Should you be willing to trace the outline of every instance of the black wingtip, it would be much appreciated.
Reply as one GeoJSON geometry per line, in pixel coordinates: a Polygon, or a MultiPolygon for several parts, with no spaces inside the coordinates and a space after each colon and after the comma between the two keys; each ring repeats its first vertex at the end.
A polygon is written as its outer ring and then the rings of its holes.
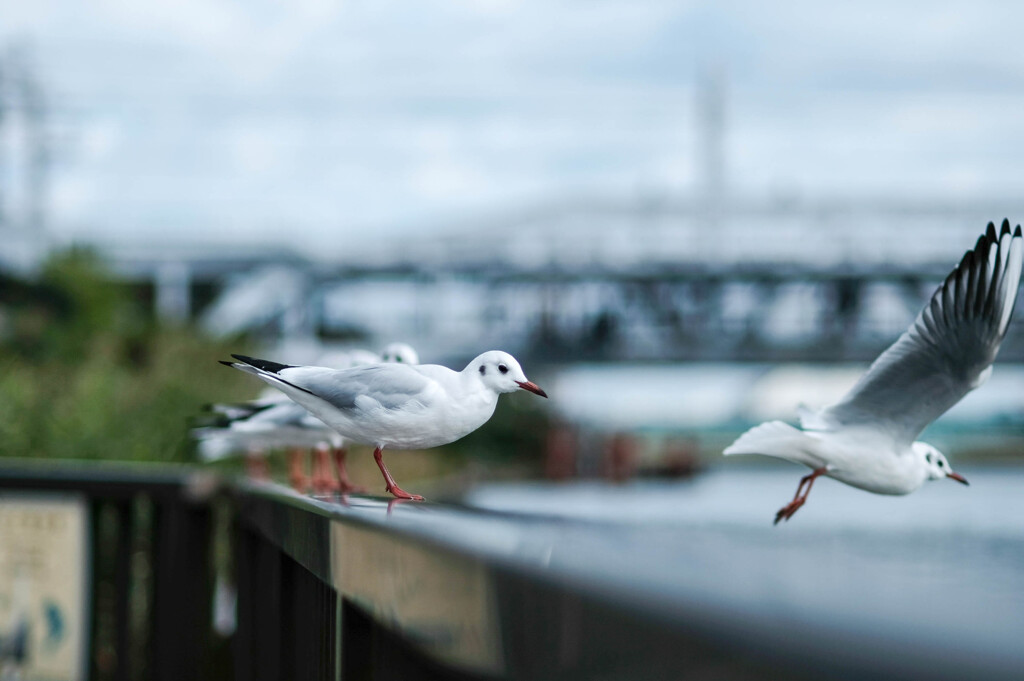
{"type": "Polygon", "coordinates": [[[994,242],[998,240],[997,234],[996,232],[994,222],[990,221],[987,226],[985,236],[990,242],[994,242]]]}
{"type": "Polygon", "coordinates": [[[223,429],[231,426],[231,421],[222,415],[216,414],[205,414],[187,419],[191,428],[202,428],[223,429]]]}
{"type": "Polygon", "coordinates": [[[1014,232],[1013,236],[1016,237],[1021,237],[1022,235],[1022,230],[1021,225],[1018,224],[1015,229],[1014,232]]]}
{"type": "Polygon", "coordinates": [[[969,270],[973,268],[975,260],[975,250],[968,250],[964,255],[957,269],[960,270],[969,270]]]}
{"type": "Polygon", "coordinates": [[[238,354],[232,354],[231,356],[240,361],[263,371],[276,374],[285,369],[292,368],[293,365],[288,365],[238,354]]]}
{"type": "Polygon", "coordinates": [[[1004,218],[1002,223],[1000,232],[1000,236],[1010,233],[1010,224],[1007,218],[1004,218]]]}
{"type": "Polygon", "coordinates": [[[231,362],[222,360],[218,360],[221,364],[229,367],[233,367],[235,363],[231,362]]]}

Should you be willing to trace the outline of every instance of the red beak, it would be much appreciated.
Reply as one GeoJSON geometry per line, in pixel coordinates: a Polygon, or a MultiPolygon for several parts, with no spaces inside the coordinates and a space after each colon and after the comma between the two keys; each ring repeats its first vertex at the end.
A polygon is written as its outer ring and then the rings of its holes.
{"type": "Polygon", "coordinates": [[[959,474],[954,472],[950,472],[947,477],[969,486],[969,483],[966,478],[959,474]]]}
{"type": "Polygon", "coordinates": [[[530,381],[521,382],[517,381],[515,382],[523,389],[534,393],[542,397],[547,398],[547,394],[537,385],[530,381]]]}

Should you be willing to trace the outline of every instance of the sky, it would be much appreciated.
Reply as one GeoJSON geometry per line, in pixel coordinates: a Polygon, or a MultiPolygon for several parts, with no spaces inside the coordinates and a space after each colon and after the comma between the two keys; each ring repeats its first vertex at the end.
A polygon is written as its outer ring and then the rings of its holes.
{"type": "MultiPolygon", "coordinates": [[[[686,196],[700,187],[695,88],[700,74],[719,73],[725,86],[726,179],[733,195],[952,197],[1016,196],[1023,187],[1018,161],[1024,150],[1024,50],[1018,49],[1024,6],[1009,2],[662,2],[463,0],[294,0],[284,3],[255,0],[97,0],[0,0],[0,56],[19,46],[28,53],[50,101],[53,146],[48,209],[49,230],[64,239],[193,239],[279,243],[307,251],[339,252],[354,240],[420,234],[472,216],[497,215],[554,200],[661,195],[686,196]]],[[[10,132],[4,159],[12,158],[10,132]]]]}

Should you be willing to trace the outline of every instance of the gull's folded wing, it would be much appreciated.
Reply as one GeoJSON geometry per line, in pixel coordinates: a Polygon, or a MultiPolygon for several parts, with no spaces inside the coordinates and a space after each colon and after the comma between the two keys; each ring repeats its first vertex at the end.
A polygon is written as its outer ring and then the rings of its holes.
{"type": "Polygon", "coordinates": [[[822,411],[817,421],[822,427],[868,424],[888,430],[896,441],[908,444],[914,441],[924,428],[987,379],[1001,342],[1005,335],[1016,300],[1024,255],[1024,242],[1019,224],[1013,233],[1005,219],[998,235],[992,223],[935,293],[909,329],[877,359],[851,391],[837,404],[822,411]]]}
{"type": "Polygon", "coordinates": [[[390,364],[378,364],[337,371],[311,367],[296,367],[283,370],[278,375],[287,383],[319,398],[341,411],[365,410],[380,407],[387,409],[399,409],[416,400],[421,400],[434,385],[434,381],[411,369],[410,365],[390,364]]]}

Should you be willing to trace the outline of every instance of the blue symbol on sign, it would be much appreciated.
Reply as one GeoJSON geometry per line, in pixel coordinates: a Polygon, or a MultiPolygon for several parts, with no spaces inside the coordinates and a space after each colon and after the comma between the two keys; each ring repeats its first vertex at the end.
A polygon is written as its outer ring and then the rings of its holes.
{"type": "Polygon", "coordinates": [[[46,633],[44,637],[44,645],[48,650],[52,650],[58,647],[63,641],[65,637],[65,620],[59,605],[53,601],[45,600],[43,604],[43,609],[46,626],[46,633]]]}

